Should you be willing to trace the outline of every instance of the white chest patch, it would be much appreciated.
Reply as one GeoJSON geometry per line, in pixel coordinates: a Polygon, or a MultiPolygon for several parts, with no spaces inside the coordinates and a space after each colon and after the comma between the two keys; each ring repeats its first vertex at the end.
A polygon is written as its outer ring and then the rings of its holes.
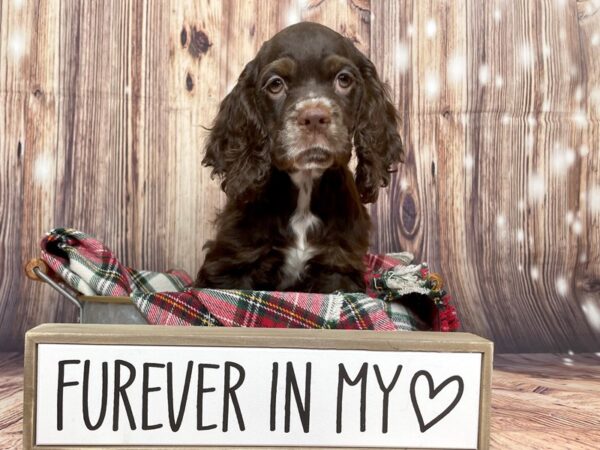
{"type": "Polygon", "coordinates": [[[307,261],[311,259],[317,252],[316,248],[308,243],[307,238],[307,233],[314,227],[318,227],[321,222],[310,210],[310,203],[313,183],[314,179],[320,176],[320,172],[313,170],[308,170],[304,171],[299,171],[291,175],[292,180],[299,190],[296,209],[290,219],[289,226],[295,237],[294,243],[284,250],[285,258],[284,264],[282,268],[283,278],[279,288],[286,289],[300,278],[304,270],[307,261]]]}

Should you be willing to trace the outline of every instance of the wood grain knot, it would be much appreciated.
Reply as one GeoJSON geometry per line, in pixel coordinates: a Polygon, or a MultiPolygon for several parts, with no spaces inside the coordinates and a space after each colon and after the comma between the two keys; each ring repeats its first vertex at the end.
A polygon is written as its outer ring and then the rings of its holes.
{"type": "Polygon", "coordinates": [[[417,217],[417,211],[415,201],[410,193],[405,193],[402,198],[401,205],[401,222],[404,233],[410,236],[414,233],[416,229],[417,217]]]}
{"type": "Polygon", "coordinates": [[[184,49],[187,43],[187,31],[185,27],[185,26],[181,29],[180,38],[181,45],[184,49]]]}
{"type": "Polygon", "coordinates": [[[201,30],[199,30],[192,26],[191,32],[191,36],[189,45],[188,50],[191,55],[196,58],[200,58],[204,54],[205,54],[212,45],[207,35],[201,30]]]}
{"type": "Polygon", "coordinates": [[[358,47],[362,44],[361,43],[355,31],[351,30],[348,29],[345,24],[340,24],[339,29],[339,33],[346,37],[347,38],[351,41],[358,47]]]}
{"type": "Polygon", "coordinates": [[[595,299],[596,301],[600,301],[600,279],[584,275],[578,275],[576,281],[576,288],[578,295],[584,298],[591,299],[595,299]]]}
{"type": "Polygon", "coordinates": [[[38,99],[43,96],[43,91],[38,87],[36,87],[33,92],[34,97],[37,99],[38,99]]]}
{"type": "Polygon", "coordinates": [[[191,92],[193,90],[194,86],[194,82],[192,77],[190,73],[188,71],[186,78],[186,89],[191,92]]]}
{"type": "Polygon", "coordinates": [[[367,12],[370,13],[370,2],[367,0],[351,0],[350,3],[351,6],[358,9],[363,12],[367,12]]]}

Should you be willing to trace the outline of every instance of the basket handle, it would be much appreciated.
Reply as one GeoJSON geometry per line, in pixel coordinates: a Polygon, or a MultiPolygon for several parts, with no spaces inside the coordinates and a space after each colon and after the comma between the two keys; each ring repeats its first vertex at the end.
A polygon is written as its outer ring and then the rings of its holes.
{"type": "Polygon", "coordinates": [[[55,290],[72,303],[77,306],[81,317],[82,309],[82,303],[71,293],[51,278],[50,274],[51,272],[47,264],[39,258],[32,258],[25,264],[25,274],[31,280],[44,282],[51,286],[55,290]]]}
{"type": "Polygon", "coordinates": [[[48,265],[42,259],[38,258],[33,258],[26,262],[24,269],[26,276],[30,279],[34,281],[39,281],[43,282],[44,280],[40,278],[37,274],[38,271],[44,274],[48,275],[50,271],[48,265]]]}

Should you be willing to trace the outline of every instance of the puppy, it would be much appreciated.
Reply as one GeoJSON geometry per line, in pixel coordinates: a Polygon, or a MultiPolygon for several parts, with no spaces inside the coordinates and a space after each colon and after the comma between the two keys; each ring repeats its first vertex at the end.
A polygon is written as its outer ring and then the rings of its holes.
{"type": "Polygon", "coordinates": [[[403,148],[397,129],[397,113],[371,61],[355,48],[350,40],[322,25],[304,22],[286,28],[264,44],[254,59],[246,65],[235,86],[222,102],[208,140],[203,164],[212,167],[212,174],[221,177],[221,186],[227,196],[226,206],[216,219],[217,237],[205,245],[206,256],[195,283],[196,287],[231,289],[280,290],[329,293],[336,291],[357,292],[365,290],[363,260],[369,245],[370,218],[363,204],[376,201],[379,189],[389,183],[391,166],[403,159],[403,148]],[[354,148],[358,163],[354,177],[348,166],[354,148]]]}

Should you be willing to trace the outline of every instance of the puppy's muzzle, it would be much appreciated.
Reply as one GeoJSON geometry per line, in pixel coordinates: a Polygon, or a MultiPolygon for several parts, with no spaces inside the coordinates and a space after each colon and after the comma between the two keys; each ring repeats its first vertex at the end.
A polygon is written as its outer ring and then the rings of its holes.
{"type": "Polygon", "coordinates": [[[333,114],[331,108],[319,101],[311,99],[300,104],[297,110],[296,124],[300,137],[300,144],[294,159],[296,168],[319,168],[323,169],[332,165],[334,159],[331,138],[333,114]]]}

